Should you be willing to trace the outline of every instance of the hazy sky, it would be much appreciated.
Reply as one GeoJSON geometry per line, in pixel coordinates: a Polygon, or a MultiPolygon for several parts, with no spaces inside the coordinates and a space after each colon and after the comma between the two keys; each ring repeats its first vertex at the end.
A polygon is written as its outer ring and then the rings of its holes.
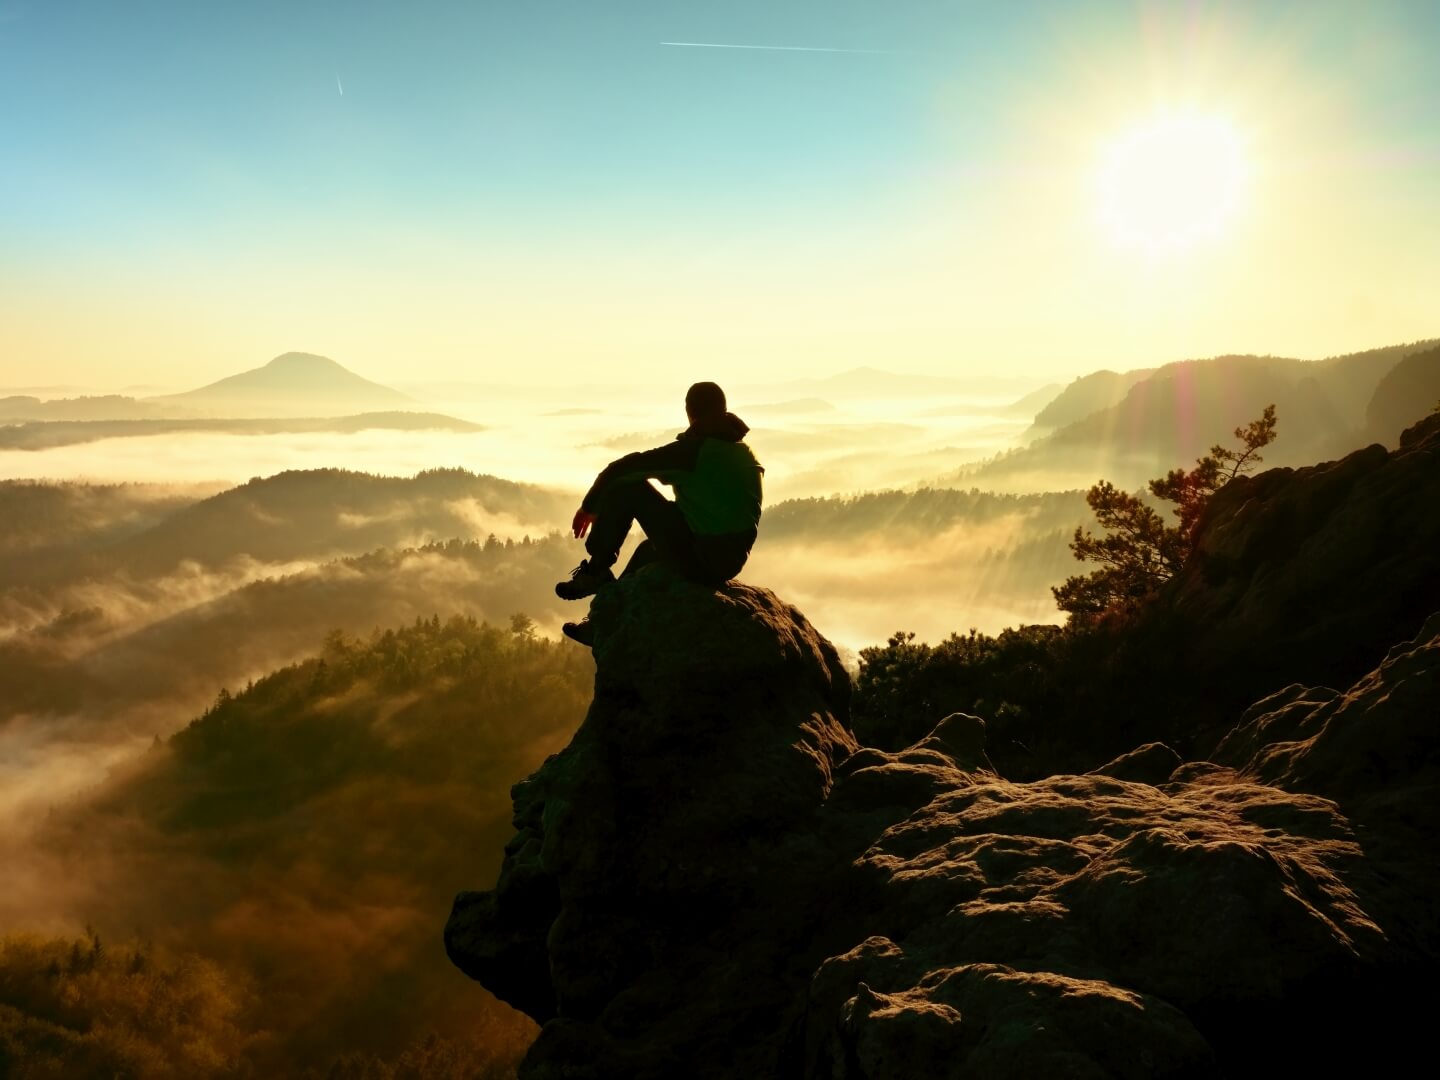
{"type": "Polygon", "coordinates": [[[295,348],[324,353],[373,378],[531,381],[794,377],[865,364],[914,371],[1069,372],[1241,350],[1315,356],[1440,334],[1440,3],[1373,0],[1219,3],[776,0],[406,0],[0,0],[0,384],[199,384],[295,348]],[[1100,209],[1147,186],[1181,189],[1212,150],[1164,118],[1198,115],[1223,130],[1225,204],[1165,205],[1157,209],[1206,226],[1180,245],[1138,243],[1100,209]],[[1164,160],[1131,164],[1123,149],[1160,125],[1164,160]],[[672,41],[866,50],[825,52],[677,47],[672,41]]]}

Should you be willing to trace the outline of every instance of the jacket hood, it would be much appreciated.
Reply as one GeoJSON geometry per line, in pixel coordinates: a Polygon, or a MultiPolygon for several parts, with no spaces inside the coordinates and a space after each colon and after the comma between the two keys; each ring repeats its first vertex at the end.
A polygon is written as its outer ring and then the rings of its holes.
{"type": "Polygon", "coordinates": [[[683,438],[699,438],[712,437],[732,442],[740,442],[750,430],[746,423],[733,413],[727,412],[723,416],[713,420],[697,421],[678,437],[683,438]]]}

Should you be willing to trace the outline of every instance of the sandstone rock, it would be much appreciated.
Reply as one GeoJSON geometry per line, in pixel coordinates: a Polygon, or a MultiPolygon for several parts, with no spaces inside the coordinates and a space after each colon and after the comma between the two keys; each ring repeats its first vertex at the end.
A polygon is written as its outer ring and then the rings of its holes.
{"type": "Polygon", "coordinates": [[[1239,779],[1237,770],[1209,761],[1189,761],[1177,766],[1167,779],[1164,788],[1172,793],[1187,786],[1212,785],[1228,785],[1239,779]]]}
{"type": "Polygon", "coordinates": [[[527,1077],[764,1076],[773,1069],[807,980],[821,957],[831,883],[845,862],[826,846],[818,820],[837,765],[857,748],[846,726],[850,682],[835,651],[797,612],[767,591],[735,583],[714,590],[689,584],[657,566],[602,592],[592,604],[597,671],[594,703],[571,744],[514,789],[516,829],[495,890],[458,896],[445,936],[451,960],[498,995],[545,1024],[522,1072],[527,1077]]]}
{"type": "MultiPolygon", "coordinates": [[[[1423,1045],[1440,950],[1434,898],[1440,894],[1439,830],[1440,614],[1348,692],[1290,686],[1251,708],[1211,761],[1187,762],[1164,773],[1174,756],[1150,746],[1090,774],[1015,784],[983,772],[966,773],[946,792],[911,791],[929,800],[891,822],[855,862],[875,899],[854,930],[857,945],[823,963],[812,982],[802,1076],[849,1080],[955,1075],[1179,1076],[1346,1070],[1399,1071],[1405,1055],[1423,1045]],[[1109,777],[1149,758],[1151,784],[1109,777]],[[1005,1041],[1007,1022],[1031,1036],[1005,1041]],[[1123,1039],[1130,1056],[1098,1033],[1123,1039]]],[[[828,808],[833,813],[873,805],[846,788],[866,781],[878,753],[864,748],[842,769],[828,808]]]]}
{"type": "Polygon", "coordinates": [[[1343,694],[1329,688],[1289,687],[1254,705],[1218,749],[1215,757],[1235,763],[1245,776],[1292,790],[1314,792],[1350,804],[1384,793],[1393,793],[1398,779],[1432,788],[1440,783],[1440,740],[1436,740],[1436,726],[1440,719],[1440,615],[1438,611],[1426,621],[1414,639],[1391,649],[1380,666],[1343,694]]]}
{"type": "Polygon", "coordinates": [[[1196,555],[1174,586],[1173,611],[1189,629],[1183,643],[1189,684],[1240,687],[1251,701],[1279,685],[1343,680],[1347,684],[1372,668],[1394,642],[1405,639],[1426,616],[1440,608],[1440,416],[1436,414],[1403,433],[1400,449],[1390,453],[1377,444],[1336,461],[1296,470],[1276,469],[1234,481],[1218,492],[1201,526],[1196,555]]]}
{"type": "Polygon", "coordinates": [[[1243,777],[1292,791],[1313,793],[1336,801],[1355,826],[1366,855],[1366,873],[1352,880],[1363,901],[1412,966],[1434,965],[1440,958],[1440,928],[1434,899],[1440,895],[1440,860],[1435,841],[1440,829],[1440,611],[1428,618],[1414,639],[1392,648],[1380,666],[1343,693],[1327,688],[1289,687],[1254,706],[1215,754],[1235,764],[1243,777]]]}
{"type": "MultiPolygon", "coordinates": [[[[1024,785],[983,776],[936,798],[884,831],[858,861],[858,869],[878,879],[884,902],[860,929],[863,944],[822,966],[811,989],[805,1076],[874,1080],[922,1075],[1211,1076],[1218,1042],[1230,1053],[1239,1031],[1255,1034],[1254,1015],[1272,1016],[1277,1004],[1320,985],[1339,987],[1383,953],[1386,940],[1345,880],[1363,860],[1350,826],[1332,802],[1252,783],[1215,784],[1203,782],[1169,791],[1101,776],[1061,777],[1024,785]],[[931,1072],[906,1071],[921,1060],[946,1065],[931,1072]],[[1018,1035],[1028,1023],[1038,1032],[1028,1043],[1018,1035]],[[1008,1021],[1017,1025],[1008,1037],[996,1031],[1008,1021]]],[[[832,807],[847,806],[848,775],[838,782],[832,807]]]]}
{"type": "Polygon", "coordinates": [[[1087,775],[1107,776],[1116,779],[1158,784],[1166,781],[1181,763],[1180,755],[1163,743],[1151,742],[1118,757],[1098,768],[1090,771],[1087,775]]]}
{"type": "Polygon", "coordinates": [[[984,723],[980,718],[956,713],[943,719],[929,736],[912,746],[893,754],[866,746],[846,760],[837,773],[847,781],[832,795],[832,809],[844,811],[882,811],[921,806],[940,795],[970,784],[977,774],[996,776],[984,749],[984,723]]]}
{"type": "MultiPolygon", "coordinates": [[[[1210,1075],[1214,1068],[1210,1048],[1178,1009],[1142,994],[1121,990],[1107,983],[990,964],[974,964],[928,971],[905,988],[883,993],[863,982],[841,1008],[841,1028],[813,1050],[811,1076],[901,1078],[1027,1080],[1032,1077],[1154,1078],[1210,1075]]],[[[849,954],[826,965],[836,970],[845,966],[849,954]]]]}

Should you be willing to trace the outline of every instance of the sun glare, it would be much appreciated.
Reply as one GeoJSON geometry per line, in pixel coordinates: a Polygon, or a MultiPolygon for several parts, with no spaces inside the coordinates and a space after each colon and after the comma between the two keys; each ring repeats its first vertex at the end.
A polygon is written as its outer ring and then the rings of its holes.
{"type": "Polygon", "coordinates": [[[1104,148],[1097,177],[1098,211],[1107,231],[1116,245],[1157,253],[1184,251],[1218,234],[1232,218],[1250,173],[1242,140],[1233,126],[1222,118],[1196,113],[1166,113],[1126,132],[1104,148]]]}

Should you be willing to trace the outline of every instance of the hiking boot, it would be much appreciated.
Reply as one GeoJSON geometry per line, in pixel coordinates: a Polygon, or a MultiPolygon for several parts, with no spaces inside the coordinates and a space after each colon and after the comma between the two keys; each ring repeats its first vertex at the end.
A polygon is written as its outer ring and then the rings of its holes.
{"type": "Polygon", "coordinates": [[[556,595],[563,599],[576,600],[593,595],[602,587],[616,581],[609,567],[592,567],[588,559],[580,563],[570,575],[570,580],[558,583],[555,588],[556,595]]]}
{"type": "Polygon", "coordinates": [[[563,624],[562,631],[566,636],[588,647],[593,647],[594,639],[594,628],[588,616],[579,622],[567,622],[563,624]]]}

